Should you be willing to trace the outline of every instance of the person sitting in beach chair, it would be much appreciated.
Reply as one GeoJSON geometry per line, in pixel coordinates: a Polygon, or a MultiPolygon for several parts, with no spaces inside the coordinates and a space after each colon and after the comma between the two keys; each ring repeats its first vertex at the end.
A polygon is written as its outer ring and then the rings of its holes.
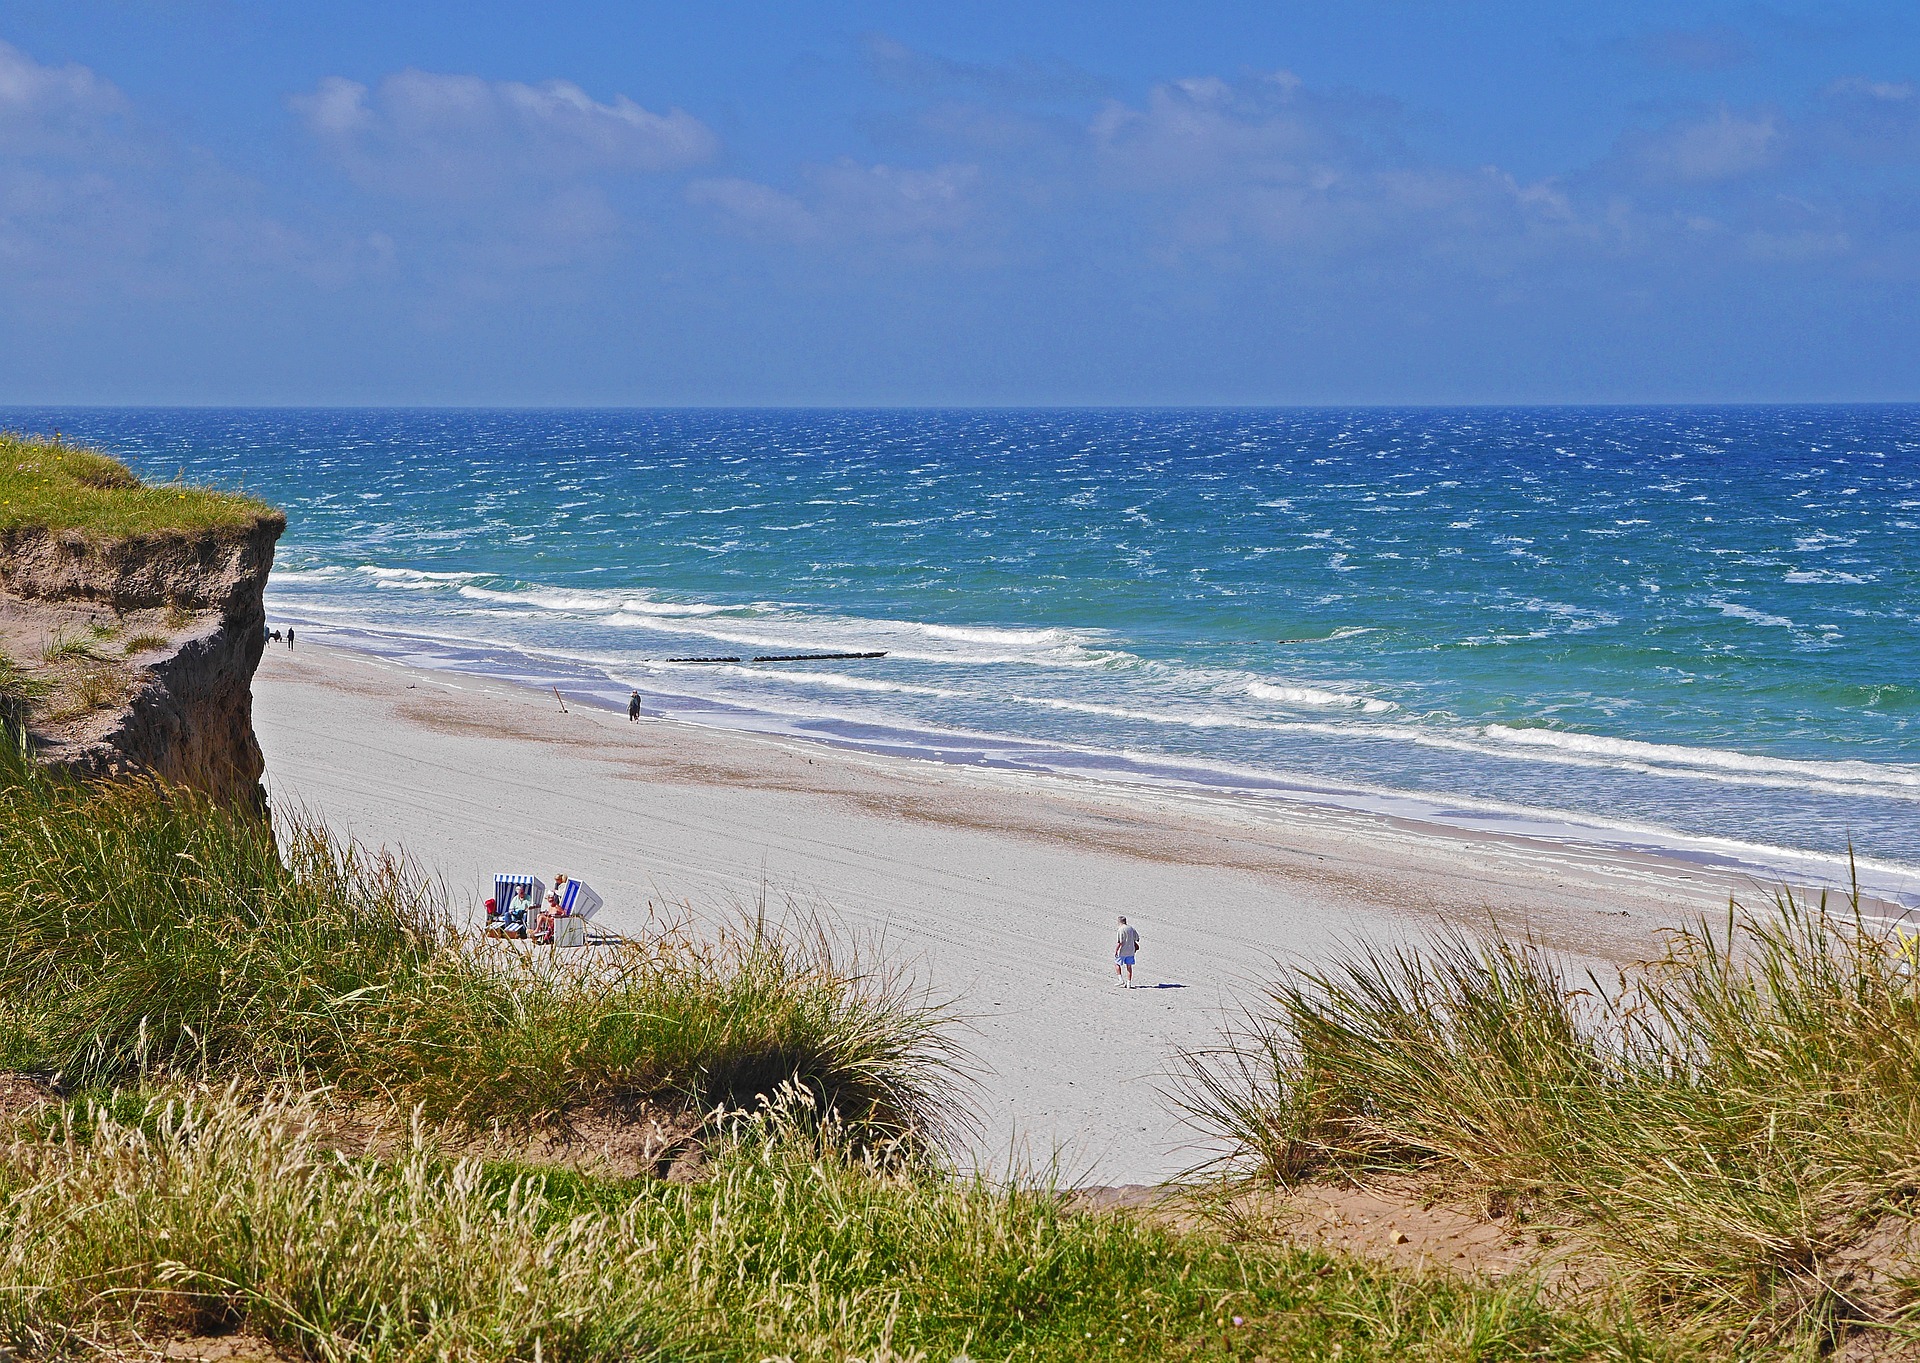
{"type": "MultiPolygon", "coordinates": [[[[533,941],[544,944],[551,944],[554,936],[554,921],[566,915],[559,893],[549,893],[544,904],[539,911],[533,941]]],[[[559,884],[565,880],[561,876],[559,884]]]]}
{"type": "Polygon", "coordinates": [[[485,937],[496,938],[526,939],[527,935],[527,910],[523,902],[515,902],[495,917],[490,914],[485,931],[485,937]]]}
{"type": "Polygon", "coordinates": [[[535,940],[550,945],[554,939],[554,920],[566,916],[570,911],[568,904],[568,888],[570,877],[565,873],[555,873],[552,892],[547,895],[546,900],[540,911],[535,940]]]}
{"type": "Polygon", "coordinates": [[[518,937],[524,939],[528,937],[540,906],[539,894],[530,887],[523,887],[514,912],[518,937]]]}
{"type": "Polygon", "coordinates": [[[489,905],[485,935],[491,937],[527,939],[545,892],[545,883],[536,876],[520,873],[495,874],[490,880],[491,895],[487,901],[489,905]]]}

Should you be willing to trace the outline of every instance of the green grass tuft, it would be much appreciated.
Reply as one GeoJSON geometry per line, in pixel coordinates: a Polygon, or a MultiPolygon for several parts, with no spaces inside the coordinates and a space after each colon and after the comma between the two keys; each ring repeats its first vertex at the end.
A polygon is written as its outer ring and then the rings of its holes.
{"type": "Polygon", "coordinates": [[[97,451],[9,434],[0,434],[0,532],[25,529],[78,532],[91,539],[101,540],[250,529],[261,517],[279,514],[265,504],[248,497],[182,486],[148,486],[121,463],[97,451]]]}
{"type": "Polygon", "coordinates": [[[1608,984],[1576,977],[1534,944],[1445,936],[1430,949],[1357,953],[1338,965],[1285,978],[1217,1053],[1192,1056],[1183,1100],[1202,1125],[1231,1142],[1241,1169],[1287,1184],[1324,1172],[1417,1169],[1454,1196],[1482,1195],[1568,1228],[1661,1316],[1782,1347],[1818,1347],[1856,1324],[1914,1324],[1920,1277],[1911,1236],[1920,1207],[1920,989],[1909,944],[1859,917],[1782,895],[1771,911],[1673,934],[1667,955],[1608,984]]]}
{"type": "Polygon", "coordinates": [[[52,683],[25,670],[10,656],[0,652],[0,728],[10,731],[4,739],[10,746],[17,746],[14,741],[32,709],[47,697],[52,688],[52,683]]]}
{"type": "Polygon", "coordinates": [[[314,1139],[312,1112],[297,1103],[173,1102],[135,1113],[93,1112],[59,1139],[14,1145],[0,1160],[0,1341],[36,1354],[70,1346],[102,1324],[152,1337],[246,1329],[312,1358],[391,1363],[459,1358],[598,1363],[620,1360],[1060,1360],[1478,1360],[1650,1360],[1690,1356],[1624,1325],[1549,1307],[1525,1286],[1494,1288],[1388,1271],[1280,1245],[1235,1245],[1121,1215],[1081,1216],[1061,1193],[873,1164],[833,1131],[774,1104],[737,1123],[716,1153],[713,1179],[695,1186],[598,1180],[510,1166],[449,1163],[422,1144],[373,1160],[314,1139]]]}
{"type": "Polygon", "coordinates": [[[91,660],[99,658],[91,640],[72,637],[58,634],[46,644],[42,651],[42,661],[52,664],[91,660]]]}
{"type": "Polygon", "coordinates": [[[422,1106],[431,1118],[481,1125],[534,1126],[651,1103],[700,1108],[748,1105],[787,1082],[801,1084],[872,1142],[944,1131],[957,1088],[939,1015],[897,974],[869,968],[825,937],[745,922],[706,940],[675,930],[587,955],[486,949],[456,930],[433,885],[406,861],[339,842],[312,820],[284,820],[278,842],[264,821],[146,781],[87,785],[34,771],[17,751],[0,753],[9,783],[0,792],[0,882],[11,887],[8,930],[0,935],[0,1054],[70,1085],[122,1085],[150,1076],[306,1082],[422,1106]]]}

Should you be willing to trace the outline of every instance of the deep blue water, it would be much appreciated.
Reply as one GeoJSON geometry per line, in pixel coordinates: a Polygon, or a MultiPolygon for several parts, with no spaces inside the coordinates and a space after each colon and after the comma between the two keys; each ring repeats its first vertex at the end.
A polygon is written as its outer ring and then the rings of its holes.
{"type": "Polygon", "coordinates": [[[1185,411],[434,411],[2,410],[0,425],[79,436],[121,453],[144,474],[242,486],[289,509],[269,604],[276,620],[432,663],[562,683],[618,702],[636,684],[672,713],[969,759],[1231,785],[1400,792],[1441,813],[1588,821],[1821,851],[1920,865],[1920,407],[1185,411]],[[671,656],[887,650],[888,658],[855,663],[682,665],[671,656]]]}

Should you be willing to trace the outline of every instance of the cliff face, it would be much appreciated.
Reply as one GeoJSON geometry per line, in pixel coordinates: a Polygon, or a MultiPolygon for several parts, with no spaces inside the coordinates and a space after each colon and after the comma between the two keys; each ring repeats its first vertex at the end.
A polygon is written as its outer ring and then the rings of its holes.
{"type": "MultiPolygon", "coordinates": [[[[82,713],[41,717],[29,726],[39,757],[46,763],[96,777],[145,771],[224,799],[264,806],[263,757],[251,724],[251,682],[266,640],[263,592],[285,517],[271,512],[240,529],[92,542],[77,533],[28,529],[0,533],[0,579],[11,624],[37,623],[43,639],[60,641],[88,629],[93,637],[119,640],[130,655],[114,662],[108,700],[82,713]]],[[[42,646],[46,657],[59,654],[61,643],[42,646]]]]}

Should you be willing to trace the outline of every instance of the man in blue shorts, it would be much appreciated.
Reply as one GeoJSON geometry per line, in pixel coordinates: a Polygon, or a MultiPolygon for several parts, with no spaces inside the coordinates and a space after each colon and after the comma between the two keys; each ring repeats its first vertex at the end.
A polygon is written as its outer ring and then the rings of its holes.
{"type": "Polygon", "coordinates": [[[1118,918],[1119,934],[1115,953],[1116,985],[1121,984],[1124,970],[1124,981],[1127,988],[1133,988],[1133,970],[1141,938],[1136,929],[1129,925],[1125,916],[1118,918]]]}

